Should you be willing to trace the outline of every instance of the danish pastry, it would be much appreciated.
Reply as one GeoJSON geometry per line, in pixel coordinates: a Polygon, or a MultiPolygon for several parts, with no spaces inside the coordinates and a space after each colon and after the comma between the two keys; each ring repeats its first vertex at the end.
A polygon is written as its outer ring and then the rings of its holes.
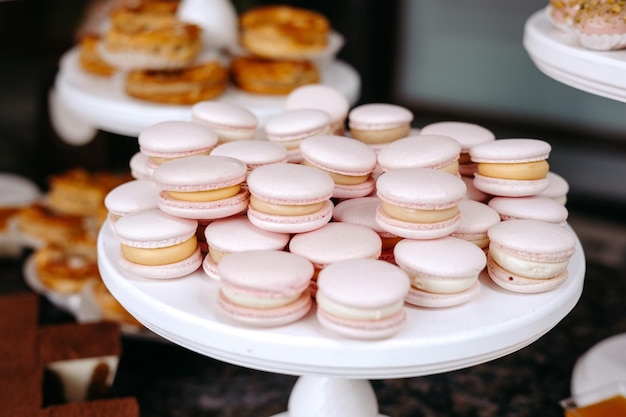
{"type": "Polygon", "coordinates": [[[286,95],[298,87],[304,85],[318,83],[320,80],[320,74],[318,68],[313,62],[306,60],[269,60],[260,58],[246,57],[236,57],[231,63],[231,72],[233,83],[240,89],[247,92],[260,94],[279,95],[286,95]]]}
{"type": "Polygon", "coordinates": [[[100,40],[100,37],[96,35],[87,35],[82,37],[79,44],[79,64],[84,71],[90,74],[103,77],[110,77],[115,73],[116,69],[115,67],[111,65],[103,59],[98,51],[98,44],[100,40]]]}
{"type": "Polygon", "coordinates": [[[86,283],[99,278],[95,240],[90,239],[81,239],[62,245],[48,245],[38,249],[34,253],[35,264],[38,276],[42,284],[47,288],[59,294],[71,294],[79,292],[83,289],[86,283]]]}

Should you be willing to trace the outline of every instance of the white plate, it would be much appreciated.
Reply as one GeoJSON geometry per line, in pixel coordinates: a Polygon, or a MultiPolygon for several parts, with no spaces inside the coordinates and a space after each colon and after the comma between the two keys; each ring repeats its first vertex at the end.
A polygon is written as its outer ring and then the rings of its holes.
{"type": "MultiPolygon", "coordinates": [[[[173,120],[191,120],[191,106],[159,104],[135,99],[127,96],[124,90],[124,74],[120,72],[109,78],[93,76],[84,72],[80,67],[78,61],[79,49],[75,47],[64,54],[60,62],[60,69],[56,77],[54,88],[59,98],[68,110],[92,125],[105,131],[135,137],[145,128],[159,122],[173,120]]],[[[249,108],[259,119],[259,124],[263,125],[268,118],[283,111],[286,96],[253,95],[230,86],[227,91],[215,100],[239,104],[249,108]]],[[[357,103],[360,93],[360,76],[352,67],[342,61],[334,60],[321,67],[321,75],[322,83],[333,87],[346,96],[351,104],[357,103]]]]}
{"type": "Polygon", "coordinates": [[[119,245],[109,227],[103,227],[98,238],[98,261],[103,280],[111,292],[130,313],[152,331],[186,348],[217,359],[249,368],[294,375],[320,375],[367,379],[397,378],[433,374],[462,368],[485,362],[514,352],[530,344],[558,324],[576,304],[582,292],[585,270],[585,258],[579,241],[568,266],[569,278],[560,286],[552,291],[536,294],[515,294],[499,288],[484,273],[481,277],[483,286],[477,298],[466,304],[448,309],[430,309],[407,307],[407,324],[395,337],[378,341],[351,340],[331,334],[319,325],[313,312],[298,322],[275,328],[253,328],[236,325],[222,317],[215,303],[220,283],[209,278],[200,270],[183,278],[168,280],[150,280],[128,274],[118,267],[117,261],[121,255],[119,245]]]}

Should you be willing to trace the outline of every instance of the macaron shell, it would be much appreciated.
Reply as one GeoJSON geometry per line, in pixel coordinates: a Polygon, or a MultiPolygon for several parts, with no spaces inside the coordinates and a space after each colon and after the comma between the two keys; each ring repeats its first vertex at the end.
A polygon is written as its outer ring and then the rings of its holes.
{"type": "Polygon", "coordinates": [[[300,151],[304,159],[313,166],[335,173],[346,175],[360,176],[370,174],[376,166],[377,160],[377,155],[369,146],[362,142],[354,139],[339,136],[325,135],[318,135],[303,140],[300,145],[300,151]]]}
{"type": "Polygon", "coordinates": [[[461,220],[460,213],[446,221],[431,223],[416,223],[401,221],[390,216],[379,206],[377,210],[375,219],[379,226],[387,232],[400,237],[411,239],[433,239],[448,236],[456,230],[461,220]]]}
{"type": "Polygon", "coordinates": [[[452,236],[470,240],[487,237],[487,229],[501,221],[499,213],[488,205],[474,200],[462,200],[459,204],[459,208],[461,215],[461,221],[452,236]]]}
{"type": "Polygon", "coordinates": [[[196,220],[180,218],[166,213],[158,209],[153,209],[124,216],[116,222],[115,231],[117,239],[123,244],[134,247],[145,248],[157,248],[169,246],[184,242],[195,235],[198,225],[196,220]]]}
{"type": "Polygon", "coordinates": [[[449,137],[440,135],[422,135],[411,136],[394,141],[383,148],[378,154],[378,162],[384,172],[392,169],[420,167],[426,168],[437,169],[444,167],[453,163],[458,160],[461,150],[460,144],[455,140],[449,137]]]}
{"type": "Polygon", "coordinates": [[[105,196],[104,204],[108,211],[117,215],[124,215],[136,212],[157,208],[157,202],[159,193],[159,189],[152,180],[133,180],[122,184],[116,187],[105,196]]]}
{"type": "Polygon", "coordinates": [[[245,181],[247,173],[247,164],[233,157],[205,155],[198,155],[167,161],[156,168],[153,174],[153,178],[158,187],[165,190],[179,191],[186,192],[212,190],[228,187],[233,185],[240,184],[245,181]]]}
{"type": "Polygon", "coordinates": [[[413,119],[413,115],[411,111],[404,107],[392,104],[382,103],[368,103],[356,107],[351,110],[348,115],[349,125],[351,129],[368,130],[384,130],[406,125],[411,123],[413,119]]]}
{"type": "Polygon", "coordinates": [[[549,185],[549,181],[547,178],[535,180],[513,180],[488,177],[475,173],[474,175],[473,184],[476,189],[490,195],[506,197],[523,197],[535,195],[545,190],[549,185]]]}
{"type": "Polygon", "coordinates": [[[488,205],[496,211],[500,216],[502,220],[521,219],[528,219],[544,221],[561,225],[566,223],[568,216],[568,210],[560,203],[552,199],[545,197],[531,196],[529,197],[496,197],[490,200],[488,205]]]}
{"type": "Polygon", "coordinates": [[[258,124],[258,118],[248,108],[232,103],[209,101],[205,101],[193,104],[191,119],[194,122],[207,125],[207,126],[221,130],[230,130],[242,132],[251,132],[253,136],[258,124]]]}
{"type": "Polygon", "coordinates": [[[217,281],[221,280],[217,270],[217,264],[208,253],[204,257],[202,264],[202,268],[206,275],[211,278],[217,281]]]}
{"type": "Polygon", "coordinates": [[[480,292],[482,285],[478,279],[473,286],[466,290],[458,293],[448,294],[438,294],[419,290],[415,287],[411,287],[405,299],[406,303],[416,306],[430,308],[446,308],[464,304],[476,298],[480,292]]]}
{"type": "Polygon", "coordinates": [[[398,333],[403,327],[406,320],[406,311],[402,310],[393,315],[380,320],[353,320],[342,318],[329,314],[318,308],[316,314],[318,320],[322,327],[326,328],[338,334],[349,338],[365,340],[372,340],[388,338],[398,333]]]}
{"type": "Polygon", "coordinates": [[[564,270],[560,275],[547,279],[536,279],[519,276],[508,271],[499,266],[492,258],[488,256],[487,267],[488,274],[494,283],[506,290],[514,292],[528,294],[544,292],[551,290],[561,285],[568,278],[568,271],[564,270]]]}
{"type": "Polygon", "coordinates": [[[324,111],[317,109],[295,109],[285,111],[269,118],[264,127],[267,140],[275,142],[287,142],[305,138],[310,136],[327,134],[330,130],[330,115],[324,111]]]}
{"type": "Polygon", "coordinates": [[[380,235],[389,235],[388,238],[391,235],[379,226],[375,219],[377,209],[381,203],[381,201],[378,197],[372,196],[363,197],[344,200],[336,204],[333,211],[333,217],[335,221],[359,224],[370,228],[375,231],[380,235]]]}
{"type": "Polygon", "coordinates": [[[333,122],[338,121],[343,121],[347,116],[349,110],[350,104],[347,98],[337,90],[329,86],[321,84],[312,84],[298,87],[291,92],[286,96],[284,105],[286,110],[300,109],[305,108],[313,108],[326,111],[333,122]]]}
{"type": "Polygon", "coordinates": [[[170,158],[188,156],[209,151],[217,145],[218,137],[216,133],[208,127],[189,121],[168,121],[155,124],[148,127],[141,131],[138,137],[140,151],[151,156],[170,158]]]}
{"type": "Polygon", "coordinates": [[[307,215],[297,216],[283,216],[267,214],[256,210],[249,205],[247,215],[251,223],[260,228],[271,232],[288,233],[302,233],[317,229],[328,223],[332,218],[333,204],[330,200],[326,200],[323,204],[322,208],[316,212],[307,215]]]}
{"type": "Polygon", "coordinates": [[[569,184],[565,178],[554,172],[550,171],[547,175],[548,181],[549,179],[549,184],[547,188],[539,193],[539,196],[551,198],[555,200],[561,204],[565,205],[567,201],[567,195],[569,191],[569,184]]]}
{"type": "Polygon", "coordinates": [[[247,190],[242,188],[235,196],[225,199],[207,202],[193,202],[180,200],[171,198],[167,192],[163,191],[159,194],[158,207],[164,212],[173,216],[189,219],[206,220],[223,218],[244,212],[248,206],[249,196],[247,190]]]}
{"type": "Polygon", "coordinates": [[[286,148],[280,144],[263,140],[252,140],[244,140],[227,142],[219,145],[211,151],[210,155],[215,156],[224,156],[238,159],[247,164],[249,170],[266,164],[284,162],[288,162],[288,156],[286,148]]]}
{"type": "Polygon", "coordinates": [[[244,214],[216,220],[212,222],[205,228],[204,233],[207,242],[213,247],[224,252],[231,252],[249,250],[283,250],[287,245],[290,238],[290,234],[271,232],[255,227],[244,214]]]}
{"type": "Polygon", "coordinates": [[[370,177],[364,182],[359,184],[353,185],[349,185],[335,184],[333,193],[332,197],[339,199],[351,199],[361,197],[365,197],[371,195],[375,190],[376,186],[376,182],[374,178],[370,177]]]}
{"type": "Polygon", "coordinates": [[[434,134],[448,136],[458,141],[461,146],[463,152],[467,152],[471,147],[483,143],[495,140],[495,135],[491,130],[479,125],[471,123],[455,121],[443,121],[429,124],[422,127],[421,134],[434,134]]]}
{"type": "Polygon", "coordinates": [[[322,201],[331,198],[334,190],[334,182],[330,176],[318,169],[297,164],[287,163],[278,163],[259,167],[248,174],[247,183],[250,193],[265,201],[278,204],[309,204],[322,201]]]}
{"type": "Polygon", "coordinates": [[[513,163],[517,163],[539,161],[547,159],[551,151],[551,147],[549,143],[538,139],[516,138],[512,139],[499,139],[470,147],[470,154],[472,162],[513,163]]]}
{"type": "Polygon", "coordinates": [[[272,327],[286,325],[296,321],[304,317],[310,311],[313,304],[311,296],[307,290],[294,302],[278,308],[260,309],[245,307],[235,304],[222,295],[221,290],[218,294],[217,303],[222,313],[229,318],[241,324],[258,327],[272,327]]]}
{"type": "Polygon", "coordinates": [[[168,279],[184,277],[196,271],[202,265],[202,256],[200,247],[197,247],[195,251],[187,258],[178,262],[162,265],[151,266],[138,264],[130,261],[125,258],[120,254],[118,261],[120,267],[131,273],[142,277],[154,279],[168,279]]]}

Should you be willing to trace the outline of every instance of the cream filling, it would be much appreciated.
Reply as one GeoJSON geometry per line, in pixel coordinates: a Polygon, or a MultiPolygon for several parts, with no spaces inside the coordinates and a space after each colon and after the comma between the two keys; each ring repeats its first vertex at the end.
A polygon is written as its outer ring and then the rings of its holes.
{"type": "MultiPolygon", "coordinates": [[[[178,159],[178,157],[174,157],[170,158],[165,157],[149,156],[148,160],[149,159],[150,163],[156,166],[160,165],[166,162],[173,160],[178,159]]],[[[210,150],[206,150],[208,151],[198,153],[194,153],[194,155],[208,155],[210,154],[210,150]]]]}
{"type": "Polygon", "coordinates": [[[491,163],[479,162],[477,169],[479,174],[487,177],[517,180],[536,180],[546,178],[549,170],[549,163],[545,160],[539,161],[520,163],[491,163]]]}
{"type": "Polygon", "coordinates": [[[211,259],[215,264],[218,264],[221,260],[228,252],[220,250],[216,248],[211,245],[209,245],[209,247],[208,252],[211,259]]]}
{"type": "Polygon", "coordinates": [[[505,252],[492,244],[489,249],[489,254],[496,263],[506,270],[518,275],[529,278],[540,279],[545,279],[553,277],[561,273],[567,268],[568,260],[551,263],[534,261],[520,258],[505,252]]]}
{"type": "Polygon", "coordinates": [[[287,295],[267,297],[262,296],[258,297],[246,293],[240,292],[233,288],[227,285],[221,285],[221,290],[224,296],[233,303],[238,305],[252,308],[265,309],[276,308],[287,305],[295,301],[300,297],[300,293],[293,295],[287,295]]]}
{"type": "Polygon", "coordinates": [[[320,308],[332,315],[344,318],[359,320],[379,320],[392,315],[401,310],[404,304],[404,300],[401,299],[392,304],[386,306],[374,308],[363,308],[347,306],[334,302],[324,295],[323,292],[318,291],[316,295],[316,300],[319,308],[320,308]]]}
{"type": "Polygon", "coordinates": [[[410,125],[408,124],[399,127],[376,130],[370,130],[351,127],[350,132],[352,137],[368,144],[379,144],[386,143],[408,136],[410,129],[410,125]]]}
{"type": "Polygon", "coordinates": [[[411,285],[415,288],[427,292],[439,294],[452,294],[464,291],[472,287],[475,283],[477,279],[477,276],[462,277],[456,277],[452,279],[443,279],[430,276],[415,274],[410,274],[411,285]]]}
{"type": "Polygon", "coordinates": [[[183,192],[167,190],[168,195],[174,199],[178,200],[194,202],[207,202],[216,201],[232,197],[238,194],[241,188],[241,184],[236,184],[231,186],[213,190],[196,191],[188,192],[183,192]]]}
{"type": "Polygon", "coordinates": [[[250,207],[260,212],[273,215],[288,216],[298,216],[311,214],[320,210],[323,206],[324,202],[302,205],[285,205],[267,202],[252,195],[251,194],[249,202],[250,207]]]}
{"type": "Polygon", "coordinates": [[[437,210],[429,210],[400,207],[386,202],[382,202],[382,209],[390,216],[399,220],[414,223],[436,223],[452,219],[460,212],[457,206],[445,209],[437,210]]]}
{"type": "Polygon", "coordinates": [[[330,176],[333,180],[335,184],[344,185],[356,185],[361,184],[368,180],[370,174],[362,175],[349,175],[341,174],[329,171],[319,167],[305,160],[302,163],[302,164],[318,169],[324,172],[330,176]]]}
{"type": "Polygon", "coordinates": [[[194,234],[190,239],[175,245],[159,248],[139,248],[121,244],[121,250],[124,257],[130,261],[143,265],[153,266],[158,265],[163,265],[175,263],[183,260],[190,256],[195,250],[197,246],[197,239],[194,234]]]}
{"type": "Polygon", "coordinates": [[[453,175],[458,175],[459,171],[459,162],[460,161],[456,160],[451,163],[442,167],[438,168],[438,170],[449,173],[453,175]]]}

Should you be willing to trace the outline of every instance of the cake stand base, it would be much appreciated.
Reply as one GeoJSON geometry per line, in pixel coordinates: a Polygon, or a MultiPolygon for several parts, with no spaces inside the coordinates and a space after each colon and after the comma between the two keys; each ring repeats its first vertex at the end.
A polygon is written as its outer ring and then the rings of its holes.
{"type": "Polygon", "coordinates": [[[288,404],[288,411],[274,416],[275,417],[317,417],[321,416],[330,417],[387,417],[378,413],[378,403],[374,392],[368,380],[336,377],[314,376],[300,376],[291,393],[288,404]]]}

